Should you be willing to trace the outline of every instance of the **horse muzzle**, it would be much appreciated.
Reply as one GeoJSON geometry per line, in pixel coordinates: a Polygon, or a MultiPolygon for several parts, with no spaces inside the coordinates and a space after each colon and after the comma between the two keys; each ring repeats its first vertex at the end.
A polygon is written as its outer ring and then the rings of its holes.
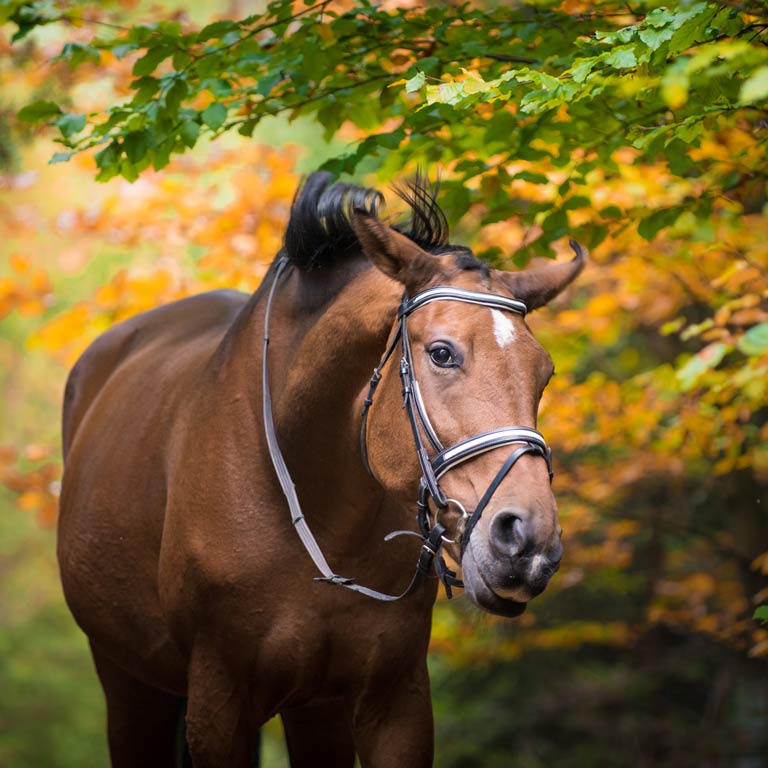
{"type": "Polygon", "coordinates": [[[558,570],[562,554],[562,547],[558,531],[543,542],[537,540],[532,517],[519,509],[504,509],[492,516],[486,532],[477,531],[464,549],[461,561],[465,589],[471,600],[486,611],[505,616],[516,616],[522,613],[529,601],[544,591],[554,573],[558,570]]]}

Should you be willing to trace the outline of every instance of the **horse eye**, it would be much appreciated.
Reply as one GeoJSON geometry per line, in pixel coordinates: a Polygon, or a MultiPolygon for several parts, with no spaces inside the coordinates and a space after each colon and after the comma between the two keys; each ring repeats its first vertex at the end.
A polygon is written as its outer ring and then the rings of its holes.
{"type": "Polygon", "coordinates": [[[434,364],[440,367],[453,367],[457,365],[457,362],[451,349],[446,346],[436,346],[429,350],[429,354],[430,358],[434,364]]]}

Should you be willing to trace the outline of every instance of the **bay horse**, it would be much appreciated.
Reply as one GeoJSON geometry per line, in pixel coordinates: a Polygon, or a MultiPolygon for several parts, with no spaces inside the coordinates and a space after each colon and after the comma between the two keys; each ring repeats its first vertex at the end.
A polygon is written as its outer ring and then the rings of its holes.
{"type": "Polygon", "coordinates": [[[379,216],[380,193],[312,174],[298,190],[281,250],[254,295],[215,290],[131,317],[99,337],[78,360],[66,383],[63,420],[64,473],[61,493],[58,554],[66,601],[88,639],[107,703],[107,727],[112,766],[148,768],[178,764],[177,733],[181,724],[194,768],[236,768],[250,765],[261,724],[280,713],[292,766],[353,766],[356,754],[365,768],[430,766],[433,759],[433,722],[426,660],[432,610],[440,580],[449,590],[462,584],[443,556],[460,565],[466,594],[480,609],[514,617],[547,585],[561,558],[561,532],[552,491],[549,449],[536,428],[537,406],[554,366],[525,324],[524,313],[546,304],[575,278],[585,262],[580,245],[573,260],[518,272],[492,270],[468,249],[452,244],[432,187],[419,177],[399,191],[410,207],[409,223],[391,226],[379,216]]]}

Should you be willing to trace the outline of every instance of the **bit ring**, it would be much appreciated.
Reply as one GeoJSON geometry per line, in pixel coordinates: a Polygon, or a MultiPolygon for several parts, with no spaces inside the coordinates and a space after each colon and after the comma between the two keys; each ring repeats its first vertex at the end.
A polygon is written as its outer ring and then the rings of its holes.
{"type": "Polygon", "coordinates": [[[449,544],[454,544],[459,541],[464,532],[467,520],[469,519],[469,515],[461,502],[453,498],[446,498],[446,508],[452,504],[459,508],[461,516],[455,528],[455,537],[451,539],[445,536],[441,536],[442,541],[449,544]]]}

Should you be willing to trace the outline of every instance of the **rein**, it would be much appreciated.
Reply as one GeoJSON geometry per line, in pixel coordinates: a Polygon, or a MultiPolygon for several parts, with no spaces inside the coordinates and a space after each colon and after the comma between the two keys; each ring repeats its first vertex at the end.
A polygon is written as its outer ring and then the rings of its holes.
{"type": "Polygon", "coordinates": [[[541,433],[530,427],[513,426],[482,432],[445,449],[430,422],[415,374],[407,325],[407,317],[421,307],[435,301],[457,301],[525,315],[528,309],[523,302],[499,295],[446,286],[438,286],[420,292],[410,298],[404,297],[398,310],[397,329],[373,373],[363,405],[360,442],[363,463],[372,476],[366,442],[369,410],[384,367],[400,342],[402,354],[400,364],[403,404],[407,411],[422,475],[417,500],[417,520],[420,531],[395,531],[384,538],[388,541],[399,535],[415,535],[423,542],[411,582],[400,595],[389,595],[358,584],[352,579],[335,574],[327,562],[303,515],[295,488],[278,443],[274,423],[268,372],[269,325],[273,298],[280,278],[289,260],[283,256],[279,260],[268,296],[264,321],[263,377],[263,418],[270,457],[289,507],[292,522],[305,548],[322,575],[314,580],[338,585],[381,601],[395,601],[413,594],[434,567],[450,599],[452,587],[463,587],[463,583],[446,564],[441,553],[442,544],[459,542],[461,557],[465,552],[472,531],[497,488],[521,456],[528,454],[540,456],[546,461],[551,483],[552,477],[551,453],[541,433]],[[472,514],[468,514],[460,502],[446,496],[438,480],[453,468],[481,454],[508,445],[518,446],[502,465],[472,514]],[[438,520],[438,514],[453,504],[462,511],[453,539],[446,536],[446,528],[438,520]],[[429,505],[430,498],[438,509],[431,524],[429,505]],[[421,433],[427,438],[435,454],[431,459],[421,433]]]}

